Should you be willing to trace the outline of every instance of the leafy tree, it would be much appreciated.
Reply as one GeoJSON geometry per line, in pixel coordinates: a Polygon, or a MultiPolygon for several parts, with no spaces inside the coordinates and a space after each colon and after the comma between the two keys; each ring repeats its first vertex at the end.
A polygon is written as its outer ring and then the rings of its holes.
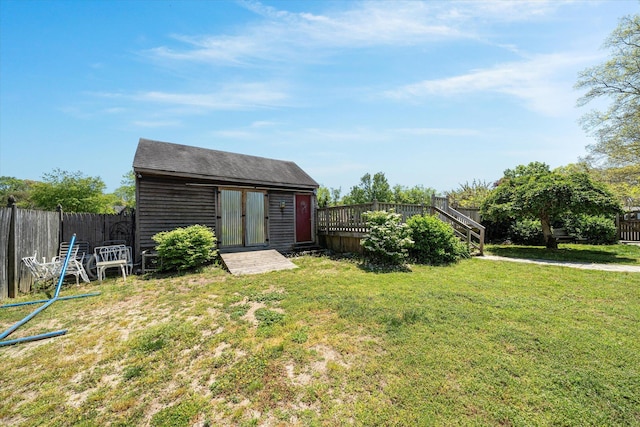
{"type": "Polygon", "coordinates": [[[341,198],[341,194],[342,190],[341,187],[336,188],[330,188],[331,198],[331,204],[335,206],[336,205],[340,202],[341,198]]]}
{"type": "Polygon", "coordinates": [[[640,206],[640,164],[635,165],[630,165],[622,167],[610,168],[598,168],[590,170],[590,175],[597,180],[607,183],[622,204],[628,207],[636,206],[640,206]]]}
{"type": "Polygon", "coordinates": [[[393,187],[393,202],[407,204],[430,204],[432,196],[436,193],[435,189],[422,186],[423,185],[416,185],[410,188],[398,184],[393,187]]]}
{"type": "Polygon", "coordinates": [[[621,204],[629,207],[640,205],[640,164],[621,167],[594,167],[594,164],[584,161],[575,164],[571,164],[555,169],[564,173],[579,172],[588,173],[593,180],[605,183],[609,187],[621,204]]]}
{"type": "Polygon", "coordinates": [[[373,177],[368,173],[367,173],[361,177],[360,184],[352,187],[350,193],[346,195],[343,201],[346,204],[356,204],[369,203],[375,200],[382,202],[391,202],[393,194],[384,173],[378,172],[373,177]]]}
{"type": "Polygon", "coordinates": [[[122,176],[121,185],[114,191],[114,195],[121,201],[124,206],[134,208],[136,204],[135,196],[136,192],[135,185],[135,174],[132,170],[122,176]]]}
{"type": "Polygon", "coordinates": [[[553,249],[557,248],[557,243],[553,236],[551,226],[553,222],[569,214],[610,214],[622,211],[621,207],[609,189],[603,184],[592,181],[588,174],[579,172],[565,174],[557,171],[552,172],[545,163],[533,162],[528,165],[520,165],[513,169],[505,170],[503,178],[482,204],[481,213],[485,218],[495,221],[521,219],[539,219],[547,248],[553,249]]]}
{"type": "Polygon", "coordinates": [[[317,196],[318,204],[321,207],[333,206],[337,205],[340,201],[341,192],[341,188],[336,189],[334,188],[329,188],[322,186],[320,186],[317,192],[317,196]]]}
{"type": "Polygon", "coordinates": [[[17,206],[23,208],[33,208],[33,203],[31,200],[31,189],[35,181],[17,179],[17,178],[6,176],[0,176],[0,202],[3,206],[7,206],[9,197],[12,196],[15,198],[17,206]]]}
{"type": "MultiPolygon", "coordinates": [[[[631,189],[638,186],[638,178],[640,171],[640,14],[622,17],[618,26],[607,39],[603,46],[611,51],[609,59],[603,63],[585,70],[580,74],[576,88],[589,90],[578,100],[578,105],[582,106],[596,99],[609,99],[611,103],[607,111],[591,111],[583,117],[582,121],[584,129],[595,138],[596,143],[587,147],[590,153],[586,160],[592,165],[612,169],[618,183],[625,183],[631,189]]],[[[624,197],[638,197],[634,194],[624,197]]]]}
{"type": "Polygon", "coordinates": [[[453,207],[474,208],[478,208],[491,191],[492,187],[492,184],[485,181],[478,181],[474,180],[471,184],[468,182],[461,184],[458,188],[447,193],[447,195],[453,207]]]}
{"type": "Polygon", "coordinates": [[[316,197],[317,197],[318,206],[322,208],[322,207],[326,207],[329,206],[331,197],[330,192],[330,191],[327,187],[321,186],[320,186],[317,191],[316,197]]]}
{"type": "Polygon", "coordinates": [[[113,195],[104,195],[105,183],[98,177],[86,177],[80,172],[69,172],[55,169],[50,173],[44,174],[42,182],[33,183],[32,199],[36,208],[47,210],[55,210],[57,206],[61,205],[63,210],[67,212],[114,213],[113,205],[117,203],[117,198],[113,195]]]}

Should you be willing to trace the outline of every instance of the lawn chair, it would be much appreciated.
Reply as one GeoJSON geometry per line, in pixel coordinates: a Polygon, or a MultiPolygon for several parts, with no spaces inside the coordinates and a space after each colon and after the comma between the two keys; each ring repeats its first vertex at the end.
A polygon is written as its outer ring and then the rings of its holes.
{"type": "Polygon", "coordinates": [[[47,281],[59,278],[62,268],[62,262],[52,261],[54,262],[39,262],[35,253],[34,256],[22,258],[22,261],[25,265],[33,277],[36,283],[47,282],[47,281]]]}
{"type": "MultiPolygon", "coordinates": [[[[79,285],[79,279],[81,276],[84,282],[89,283],[90,280],[83,264],[85,256],[88,251],[88,242],[75,242],[72,251],[67,267],[65,271],[65,275],[74,275],[76,279],[76,284],[79,285]]],[[[66,257],[69,250],[69,242],[63,242],[60,244],[59,255],[53,260],[62,263],[66,257]]]]}
{"type": "Polygon", "coordinates": [[[131,255],[130,249],[123,245],[113,245],[111,246],[104,246],[96,247],[94,250],[98,280],[102,281],[104,277],[106,268],[120,267],[122,273],[123,279],[126,283],[126,273],[131,255]]]}

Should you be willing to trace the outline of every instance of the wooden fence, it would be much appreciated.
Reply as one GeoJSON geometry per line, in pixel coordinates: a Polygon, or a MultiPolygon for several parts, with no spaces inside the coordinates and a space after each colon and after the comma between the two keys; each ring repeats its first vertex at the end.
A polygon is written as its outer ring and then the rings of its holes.
{"type": "Polygon", "coordinates": [[[470,249],[474,248],[483,253],[485,228],[477,221],[461,212],[450,207],[446,198],[433,197],[430,205],[401,204],[373,202],[364,204],[337,206],[318,209],[316,220],[319,243],[323,246],[339,252],[361,252],[360,241],[368,232],[368,228],[362,214],[368,211],[393,211],[402,215],[402,220],[406,221],[410,216],[428,214],[437,215],[442,220],[453,225],[455,234],[467,243],[470,249]]]}
{"type": "Polygon", "coordinates": [[[618,233],[619,240],[623,241],[634,242],[640,242],[640,219],[619,219],[618,226],[618,233]]]}
{"type": "Polygon", "coordinates": [[[117,215],[97,214],[81,214],[20,209],[15,206],[0,209],[0,299],[16,297],[20,292],[30,292],[34,280],[20,260],[24,257],[36,255],[40,259],[45,258],[49,260],[57,254],[61,242],[70,241],[72,235],[76,233],[76,241],[88,241],[90,250],[106,241],[121,241],[134,248],[135,228],[134,216],[130,211],[117,215]]]}

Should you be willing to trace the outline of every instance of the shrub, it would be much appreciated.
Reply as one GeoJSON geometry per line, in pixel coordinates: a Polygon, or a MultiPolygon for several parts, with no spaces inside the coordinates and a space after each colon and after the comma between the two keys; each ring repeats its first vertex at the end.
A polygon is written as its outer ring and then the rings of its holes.
{"type": "Polygon", "coordinates": [[[408,256],[408,251],[414,242],[410,239],[407,226],[401,222],[401,215],[393,212],[377,211],[370,211],[363,214],[370,231],[366,237],[362,239],[361,244],[364,250],[364,257],[373,264],[381,266],[399,266],[406,263],[408,256]]]}
{"type": "Polygon", "coordinates": [[[158,254],[158,258],[161,271],[172,271],[176,270],[181,271],[198,267],[210,261],[217,256],[217,249],[215,248],[216,238],[213,231],[208,227],[200,225],[195,225],[184,228],[177,228],[173,230],[165,232],[160,232],[153,236],[153,240],[157,243],[156,250],[158,254]]]}
{"type": "Polygon", "coordinates": [[[421,216],[417,215],[410,218],[407,222],[414,244],[410,251],[411,258],[418,263],[438,265],[455,262],[462,258],[468,258],[470,255],[468,247],[459,239],[455,236],[453,228],[448,224],[433,216],[429,215],[421,216]]]}
{"type": "Polygon", "coordinates": [[[544,237],[540,220],[524,219],[520,219],[511,224],[509,231],[510,240],[515,244],[526,245],[544,245],[545,243],[544,237]]]}
{"type": "Polygon", "coordinates": [[[614,220],[603,216],[578,215],[565,218],[565,227],[568,233],[572,235],[584,238],[587,244],[592,244],[596,245],[603,244],[615,244],[617,241],[617,228],[614,220]]]}

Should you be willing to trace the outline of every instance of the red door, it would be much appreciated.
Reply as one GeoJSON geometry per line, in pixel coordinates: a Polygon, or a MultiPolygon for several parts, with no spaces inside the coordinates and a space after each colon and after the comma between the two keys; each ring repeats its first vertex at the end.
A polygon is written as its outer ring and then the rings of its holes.
{"type": "Polygon", "coordinates": [[[312,240],[311,225],[311,195],[295,195],[296,205],[296,243],[305,242],[309,242],[312,240]]]}

